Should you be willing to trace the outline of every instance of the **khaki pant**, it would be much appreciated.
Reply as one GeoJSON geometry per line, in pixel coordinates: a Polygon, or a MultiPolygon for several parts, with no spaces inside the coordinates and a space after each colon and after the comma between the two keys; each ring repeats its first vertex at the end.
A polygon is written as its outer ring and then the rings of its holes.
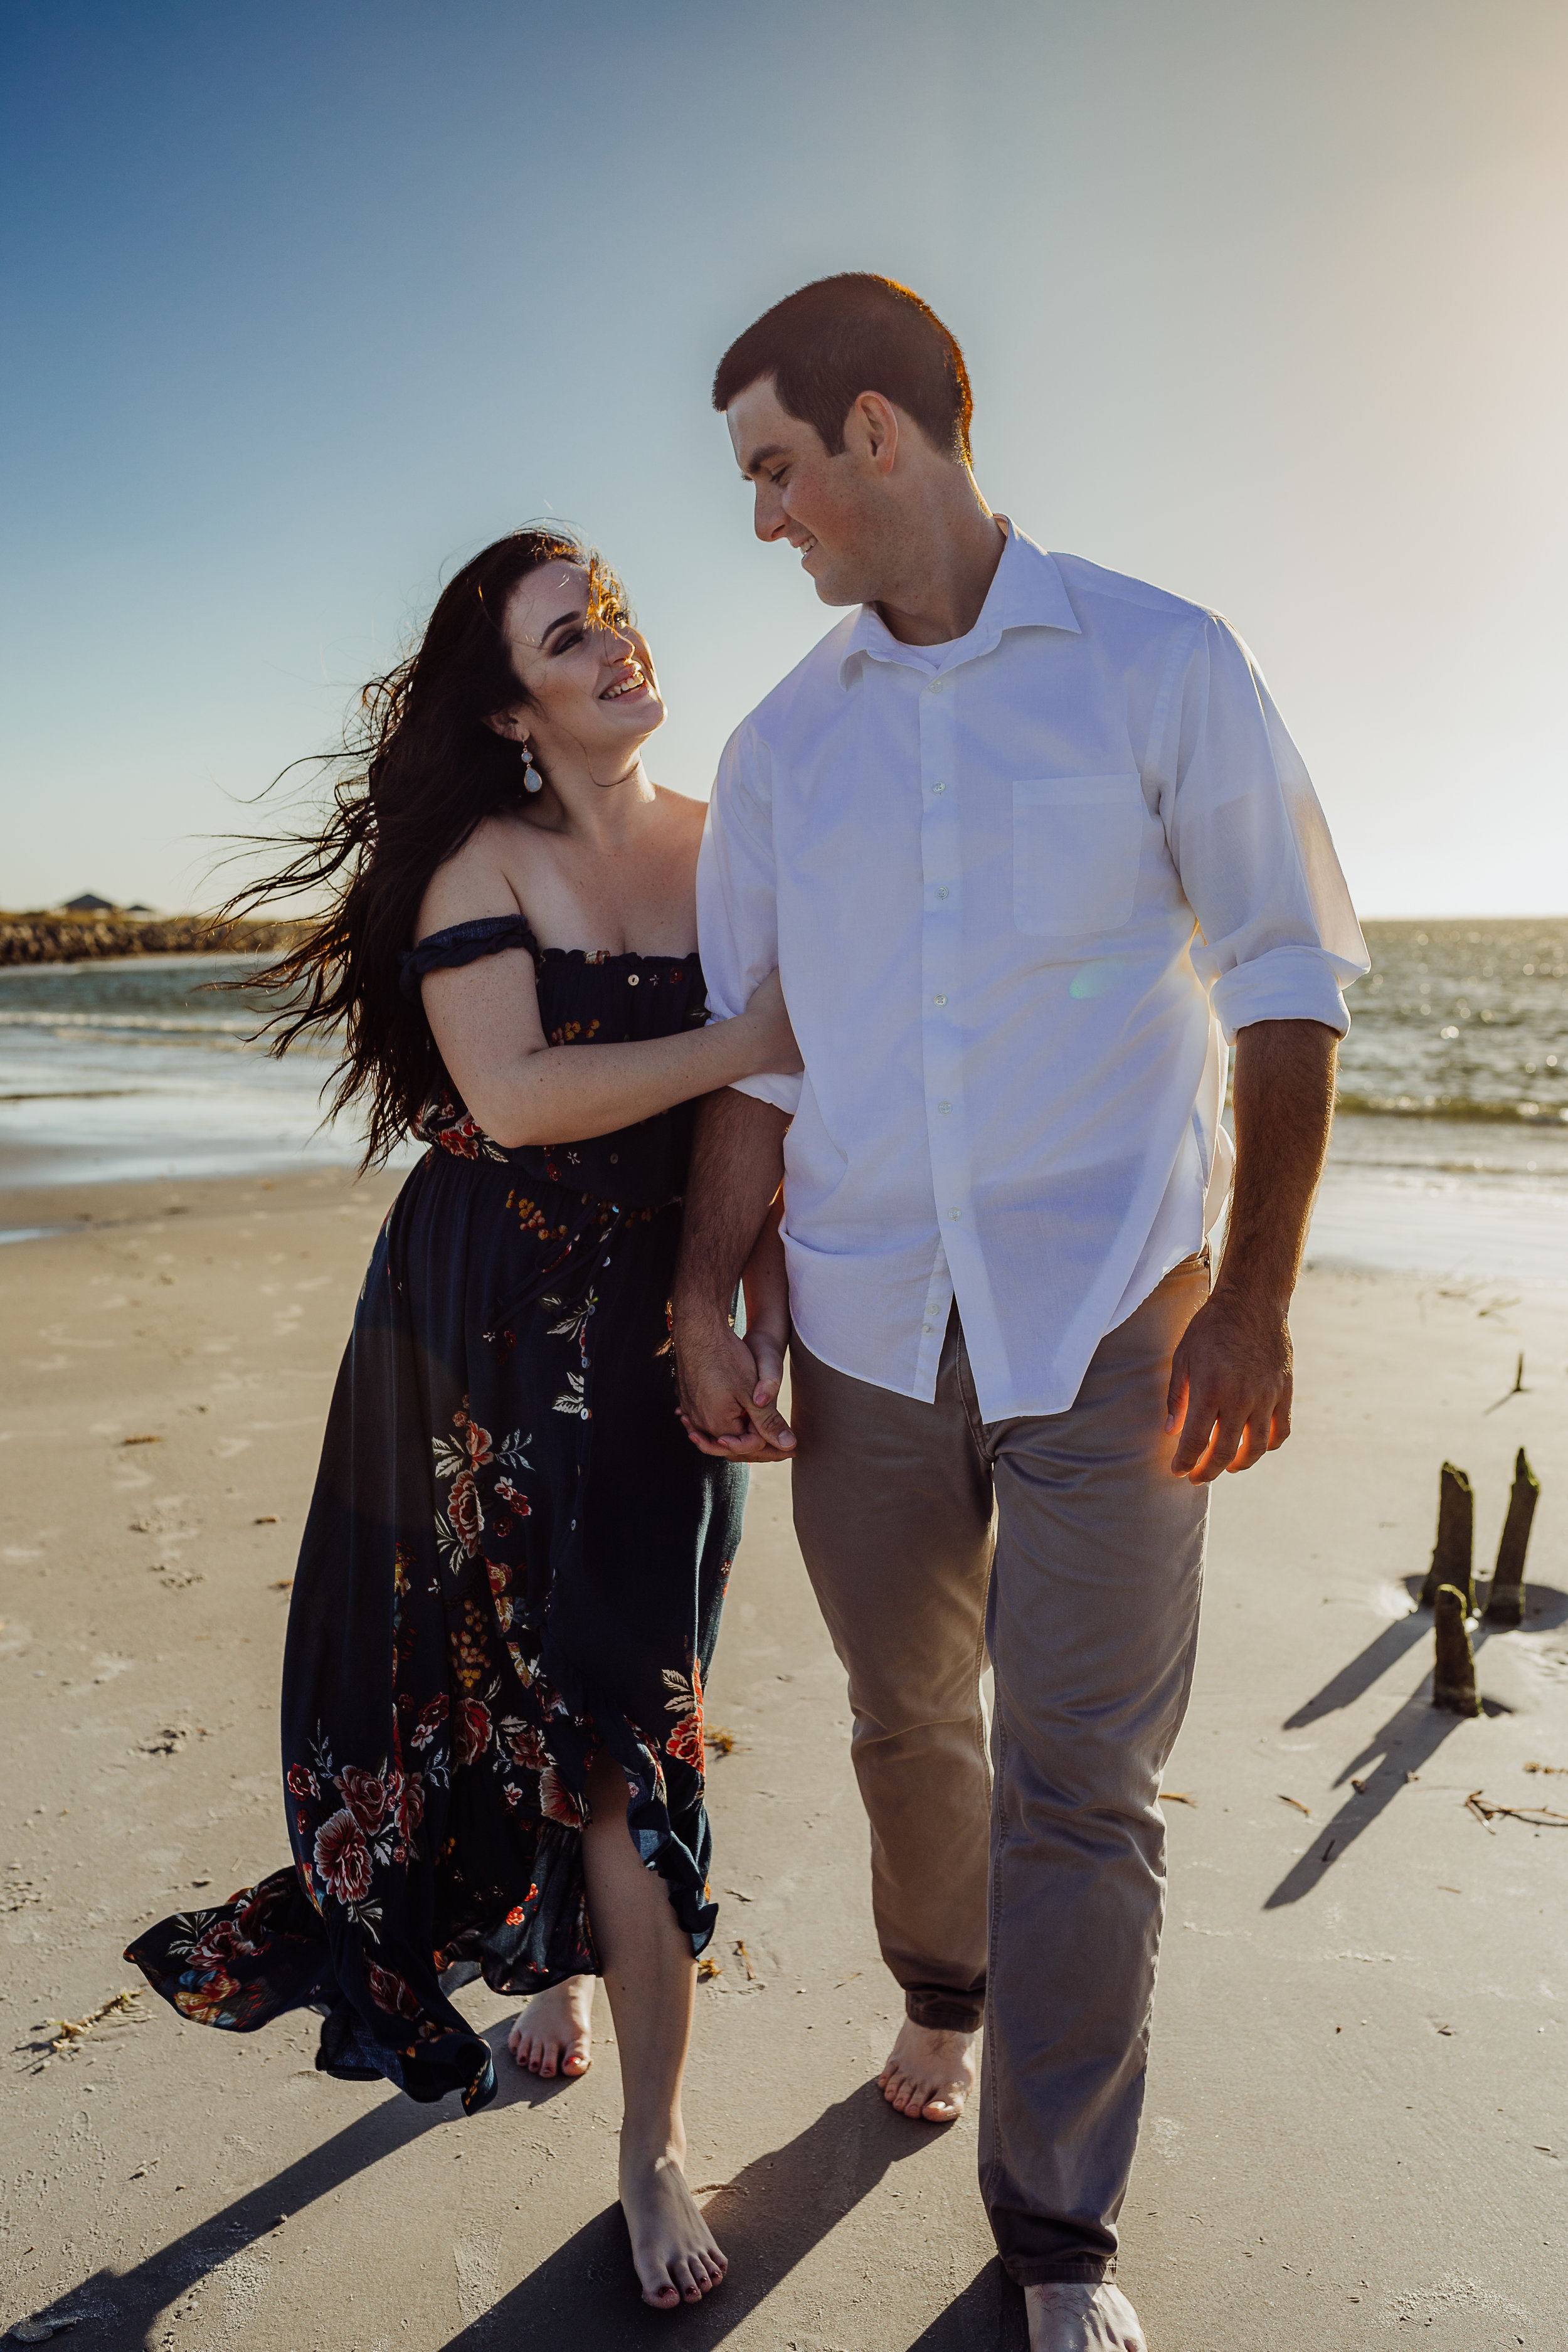
{"type": "Polygon", "coordinates": [[[914,2020],[931,2026],[986,2027],[980,2115],[982,2189],[1004,2263],[1020,2284],[1107,2275],[1137,2137],[1165,1882],[1159,1780],[1185,1709],[1194,1657],[1208,1494],[1169,1472],[1166,1391],[1173,1347],[1209,1290],[1206,1258],[1178,1267],[1097,1349],[1072,1408],[1057,1415],[982,1423],[956,1310],[946,1336],[934,1402],[914,1401],[837,1372],[796,1343],[792,1355],[795,1523],[816,1593],[850,1685],[854,1763],[870,1825],[873,1909],[883,1952],[914,2020]],[[992,1785],[979,1682],[987,1645],[996,1676],[992,1785]]]}

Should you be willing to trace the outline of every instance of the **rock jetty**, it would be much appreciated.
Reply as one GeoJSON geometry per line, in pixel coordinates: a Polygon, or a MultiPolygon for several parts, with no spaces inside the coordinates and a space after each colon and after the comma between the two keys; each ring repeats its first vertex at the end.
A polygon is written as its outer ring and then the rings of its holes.
{"type": "Polygon", "coordinates": [[[284,951],[301,936],[306,927],[301,922],[245,920],[219,923],[208,917],[188,916],[139,919],[113,910],[106,915],[83,918],[66,913],[0,914],[0,967],[148,955],[241,952],[269,954],[284,951]]]}

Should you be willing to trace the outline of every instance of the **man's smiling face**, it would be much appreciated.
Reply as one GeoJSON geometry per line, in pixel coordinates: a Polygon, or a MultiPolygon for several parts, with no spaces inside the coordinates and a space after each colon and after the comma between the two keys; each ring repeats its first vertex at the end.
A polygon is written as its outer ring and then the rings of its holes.
{"type": "Polygon", "coordinates": [[[876,494],[877,478],[864,462],[852,425],[843,451],[830,456],[815,427],[783,408],[772,376],[757,380],[737,395],[724,414],[742,475],[754,487],[754,531],[765,544],[783,540],[796,549],[822,602],[834,606],[873,601],[877,593],[878,555],[883,519],[876,494]]]}

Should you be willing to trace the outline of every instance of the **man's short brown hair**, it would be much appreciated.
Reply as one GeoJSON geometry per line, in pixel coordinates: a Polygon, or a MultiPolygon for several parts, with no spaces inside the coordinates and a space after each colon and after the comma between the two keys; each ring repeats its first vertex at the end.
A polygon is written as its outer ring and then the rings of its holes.
{"type": "Polygon", "coordinates": [[[718,366],[713,387],[713,406],[721,413],[753,383],[771,376],[784,411],[814,426],[830,455],[845,447],[844,424],[857,397],[876,391],[910,416],[937,450],[968,463],[972,393],[961,347],[927,304],[908,288],[872,273],[848,272],[809,284],[774,305],[731,345],[718,366]]]}

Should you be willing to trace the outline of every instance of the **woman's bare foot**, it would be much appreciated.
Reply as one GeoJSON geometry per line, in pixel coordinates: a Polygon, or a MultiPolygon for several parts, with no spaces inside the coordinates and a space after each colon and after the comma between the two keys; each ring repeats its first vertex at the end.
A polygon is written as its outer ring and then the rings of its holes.
{"type": "Polygon", "coordinates": [[[695,2304],[724,2279],[728,2264],[691,2194],[681,2169],[681,2152],[670,2144],[644,2156],[633,2155],[623,2139],[619,2168],[619,2192],[644,2302],[657,2308],[673,2309],[680,2303],[695,2304]]]}
{"type": "Polygon", "coordinates": [[[956,2120],[975,2084],[977,2073],[973,2053],[976,2033],[922,2027],[906,2019],[897,2036],[892,2053],[878,2080],[889,2103],[911,2118],[942,2125],[956,2120]]]}
{"type": "Polygon", "coordinates": [[[1108,2282],[1097,2285],[1077,2283],[1055,2283],[1027,2286],[1026,2293],[1030,2352],[1147,2352],[1147,2342],[1133,2307],[1115,2285],[1108,2282]]]}
{"type": "Polygon", "coordinates": [[[591,2065],[591,2018],[595,1978],[576,1975],[531,1997],[514,2022],[509,2036],[509,2047],[519,2067],[548,2079],[559,2073],[575,2078],[591,2065]]]}

